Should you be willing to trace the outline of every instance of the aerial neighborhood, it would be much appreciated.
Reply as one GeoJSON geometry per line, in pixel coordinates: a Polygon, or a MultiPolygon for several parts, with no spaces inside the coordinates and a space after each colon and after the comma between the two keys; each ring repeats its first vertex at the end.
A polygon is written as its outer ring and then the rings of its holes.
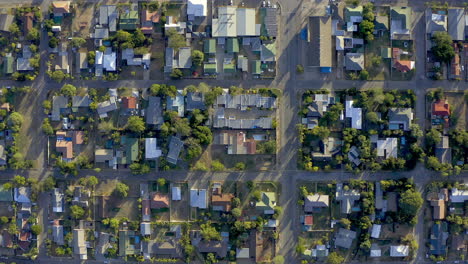
{"type": "Polygon", "coordinates": [[[466,263],[468,255],[468,13],[466,1],[414,1],[322,0],[313,1],[197,0],[79,0],[0,1],[0,263],[275,263],[466,263]]]}

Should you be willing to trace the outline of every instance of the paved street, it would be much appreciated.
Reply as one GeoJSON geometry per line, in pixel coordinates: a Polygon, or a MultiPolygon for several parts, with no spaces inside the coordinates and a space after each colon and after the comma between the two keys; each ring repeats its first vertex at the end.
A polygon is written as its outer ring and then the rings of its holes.
{"type": "MultiPolygon", "coordinates": [[[[278,181],[282,186],[282,192],[279,203],[285,209],[280,224],[280,235],[279,254],[285,256],[287,263],[297,263],[295,256],[295,245],[299,230],[297,206],[297,182],[302,180],[321,181],[343,181],[355,178],[374,181],[384,179],[393,179],[405,177],[413,178],[418,188],[422,189],[430,180],[441,180],[440,174],[427,170],[421,165],[409,172],[387,172],[371,173],[367,172],[357,175],[341,171],[312,173],[296,170],[297,158],[296,152],[299,146],[295,125],[299,122],[298,113],[301,92],[310,89],[320,89],[325,88],[333,91],[356,87],[360,89],[367,89],[380,87],[386,89],[413,89],[417,94],[416,113],[417,121],[423,128],[425,121],[425,94],[428,89],[442,87],[446,90],[459,91],[467,89],[467,82],[437,81],[424,79],[424,25],[422,19],[413,24],[417,56],[416,65],[417,72],[414,80],[405,82],[374,81],[370,82],[337,80],[332,82],[325,78],[310,80],[296,74],[295,67],[308,54],[301,54],[303,43],[298,33],[305,26],[308,15],[319,13],[328,2],[319,0],[314,1],[298,0],[279,0],[281,12],[279,19],[278,70],[277,78],[273,80],[254,80],[250,81],[214,80],[150,81],[152,80],[130,81],[125,80],[109,82],[97,81],[73,81],[73,85],[101,89],[127,87],[145,89],[155,82],[175,85],[179,88],[203,81],[210,85],[226,87],[233,85],[249,88],[265,86],[280,88],[283,92],[278,112],[279,128],[277,167],[274,171],[258,172],[233,172],[211,173],[175,171],[165,172],[155,172],[147,175],[135,177],[127,170],[95,172],[91,171],[82,171],[79,176],[95,175],[101,179],[114,179],[146,181],[160,176],[173,181],[188,181],[198,184],[206,184],[212,180],[238,180],[242,181],[253,180],[259,181],[263,180],[278,181]]],[[[17,174],[42,179],[50,175],[64,177],[46,166],[46,156],[45,152],[47,141],[40,128],[44,115],[41,104],[49,92],[58,90],[62,85],[49,80],[45,73],[46,69],[47,47],[46,33],[41,40],[41,68],[38,78],[33,82],[16,83],[11,81],[2,81],[1,86],[31,85],[33,91],[22,100],[20,108],[30,110],[22,114],[35,117],[25,121],[22,132],[28,136],[26,147],[27,158],[37,160],[37,168],[29,171],[5,171],[0,173],[0,179],[8,179],[17,174]]],[[[414,8],[417,17],[422,18],[425,1],[421,0],[403,1],[376,0],[377,4],[408,4],[414,8]]],[[[415,263],[425,263],[424,255],[426,251],[421,214],[419,224],[416,228],[420,246],[415,263]]],[[[39,237],[40,257],[38,263],[50,263],[79,262],[68,260],[47,258],[43,242],[46,235],[45,230],[39,237]]],[[[46,11],[51,1],[38,1],[18,0],[12,1],[0,0],[0,7],[22,4],[40,4],[43,11],[46,11]]],[[[39,223],[47,222],[48,195],[41,195],[40,204],[39,223]]],[[[461,180],[468,180],[468,172],[452,179],[461,180]]],[[[456,0],[449,3],[460,6],[466,1],[456,0]]]]}

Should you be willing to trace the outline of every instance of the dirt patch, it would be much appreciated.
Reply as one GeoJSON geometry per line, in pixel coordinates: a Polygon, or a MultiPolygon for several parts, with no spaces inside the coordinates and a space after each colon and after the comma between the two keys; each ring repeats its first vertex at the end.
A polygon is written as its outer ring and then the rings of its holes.
{"type": "Polygon", "coordinates": [[[463,93],[445,93],[445,95],[449,102],[450,106],[451,113],[452,113],[450,117],[450,124],[452,128],[463,130],[466,130],[467,128],[466,124],[468,123],[468,119],[467,106],[464,95],[463,93]]]}
{"type": "Polygon", "coordinates": [[[95,17],[95,6],[93,3],[85,2],[82,3],[80,2],[77,3],[77,8],[75,8],[75,15],[73,21],[72,28],[73,32],[76,32],[79,37],[85,38],[89,38],[90,36],[90,29],[92,26],[92,22],[90,21],[93,21],[95,17]]]}
{"type": "Polygon", "coordinates": [[[190,218],[190,214],[189,191],[187,183],[171,183],[171,192],[173,187],[179,187],[181,190],[181,200],[179,201],[173,201],[171,196],[170,203],[170,221],[176,222],[179,221],[186,221],[190,218]]]}

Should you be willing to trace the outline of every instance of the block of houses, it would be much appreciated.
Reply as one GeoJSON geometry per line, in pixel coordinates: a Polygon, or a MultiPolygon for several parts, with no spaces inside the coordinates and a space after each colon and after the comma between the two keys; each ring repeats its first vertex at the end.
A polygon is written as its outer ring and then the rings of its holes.
{"type": "Polygon", "coordinates": [[[328,195],[316,194],[312,195],[309,195],[305,197],[304,202],[304,211],[305,213],[309,213],[318,212],[322,210],[322,208],[328,208],[330,200],[328,195]]]}
{"type": "Polygon", "coordinates": [[[156,209],[169,208],[169,197],[167,194],[159,193],[161,192],[157,192],[151,195],[150,205],[151,209],[156,209]]]}
{"type": "Polygon", "coordinates": [[[108,113],[114,111],[118,109],[118,108],[115,97],[109,97],[111,98],[107,101],[103,101],[105,102],[98,103],[97,110],[98,114],[100,118],[104,118],[108,117],[108,113]]]}
{"type": "Polygon", "coordinates": [[[410,28],[411,30],[411,23],[412,9],[409,7],[405,7],[401,6],[399,7],[391,7],[390,14],[390,31],[392,40],[409,40],[411,35],[410,28]]]}
{"type": "Polygon", "coordinates": [[[157,145],[157,139],[155,138],[146,138],[145,141],[145,159],[148,160],[154,160],[162,156],[162,152],[160,148],[157,145]]]}
{"type": "Polygon", "coordinates": [[[452,161],[452,151],[449,145],[449,137],[447,136],[441,136],[441,138],[440,142],[436,144],[435,152],[435,156],[438,158],[439,162],[444,163],[451,163],[452,161]]]}
{"type": "Polygon", "coordinates": [[[360,199],[360,195],[359,191],[355,190],[344,190],[343,184],[339,182],[336,186],[336,190],[335,199],[340,202],[340,206],[341,210],[342,213],[347,214],[351,213],[352,209],[353,209],[354,203],[360,199]]]}
{"type": "Polygon", "coordinates": [[[207,206],[207,198],[208,200],[207,194],[207,190],[205,189],[191,189],[190,192],[190,206],[193,207],[203,209],[209,208],[207,206]]]}
{"type": "Polygon", "coordinates": [[[222,190],[221,183],[214,183],[213,186],[212,190],[211,199],[212,207],[214,211],[229,212],[231,211],[231,201],[234,197],[235,196],[231,193],[223,193],[222,190]]]}
{"type": "Polygon", "coordinates": [[[85,237],[85,230],[83,229],[74,229],[73,232],[73,242],[74,254],[79,255],[80,260],[86,260],[87,258],[87,249],[85,237]]]}
{"type": "Polygon", "coordinates": [[[426,32],[427,36],[429,39],[433,36],[435,32],[446,32],[447,30],[447,15],[443,12],[438,12],[440,11],[434,12],[431,8],[427,8],[425,12],[426,22],[426,32]]]}
{"type": "Polygon", "coordinates": [[[146,120],[146,124],[156,126],[156,128],[160,128],[160,127],[164,122],[162,112],[161,97],[149,96],[148,99],[148,104],[145,115],[146,120]]]}
{"type": "Polygon", "coordinates": [[[256,23],[256,14],[257,10],[253,8],[239,8],[232,6],[218,6],[218,17],[212,19],[212,36],[218,38],[234,37],[238,37],[259,36],[260,32],[261,25],[256,23]]]}
{"type": "Polygon", "coordinates": [[[448,10],[448,32],[454,41],[461,41],[465,40],[465,29],[466,25],[465,18],[465,9],[459,8],[451,8],[449,9],[448,10]]]}
{"type": "Polygon", "coordinates": [[[168,162],[174,165],[176,165],[179,157],[179,155],[183,147],[183,141],[179,138],[175,136],[172,136],[169,145],[169,151],[166,158],[168,162]]]}
{"type": "Polygon", "coordinates": [[[353,100],[349,99],[348,98],[345,102],[345,117],[350,119],[351,125],[352,128],[357,129],[362,129],[362,108],[357,108],[353,107],[353,100]]]}
{"type": "Polygon", "coordinates": [[[168,96],[166,102],[166,110],[169,111],[175,111],[177,112],[179,117],[183,117],[184,116],[185,108],[184,96],[182,95],[181,91],[177,91],[176,97],[174,97],[168,96]]]}
{"type": "Polygon", "coordinates": [[[349,229],[340,228],[338,232],[335,237],[335,246],[340,247],[347,249],[350,249],[352,244],[353,240],[356,239],[356,235],[357,235],[355,231],[347,230],[349,229]]]}
{"type": "Polygon", "coordinates": [[[445,255],[447,251],[447,240],[449,236],[448,230],[448,226],[447,222],[443,221],[439,222],[435,222],[432,227],[431,229],[430,242],[429,240],[430,246],[430,254],[432,255],[441,256],[439,255],[445,256],[445,255]]]}
{"type": "Polygon", "coordinates": [[[398,139],[396,138],[387,138],[383,139],[379,139],[377,142],[377,157],[384,158],[382,159],[387,159],[391,157],[396,158],[398,157],[398,139]]]}
{"type": "Polygon", "coordinates": [[[344,66],[347,71],[360,71],[364,69],[364,54],[362,53],[352,53],[348,52],[350,53],[346,53],[344,64],[344,66]]]}
{"type": "Polygon", "coordinates": [[[227,147],[227,154],[238,155],[252,154],[256,154],[256,141],[252,138],[247,139],[245,133],[241,132],[225,131],[217,134],[215,144],[226,145],[227,147]]]}
{"type": "Polygon", "coordinates": [[[331,73],[332,69],[332,25],[332,21],[330,17],[326,16],[322,17],[314,16],[309,18],[308,25],[308,37],[309,47],[308,66],[316,66],[320,67],[320,73],[331,73]]]}
{"type": "Polygon", "coordinates": [[[238,109],[242,111],[255,107],[258,108],[272,109],[277,108],[277,102],[276,98],[272,97],[267,97],[256,94],[249,94],[233,95],[226,93],[218,96],[215,104],[218,106],[223,106],[227,109],[238,109]]]}
{"type": "Polygon", "coordinates": [[[389,125],[389,129],[392,130],[398,130],[409,131],[413,118],[413,113],[411,108],[390,108],[388,112],[389,125]]]}
{"type": "Polygon", "coordinates": [[[272,192],[261,192],[261,197],[259,201],[258,202],[257,201],[255,206],[257,210],[261,211],[265,214],[271,215],[274,214],[274,209],[276,206],[276,193],[272,192]]]}
{"type": "Polygon", "coordinates": [[[158,11],[154,11],[152,12],[146,9],[141,11],[141,17],[141,28],[140,28],[143,34],[152,34],[153,32],[154,25],[160,22],[160,19],[161,15],[158,11]]]}
{"type": "Polygon", "coordinates": [[[64,212],[64,194],[61,189],[57,188],[54,188],[52,194],[52,208],[54,213],[60,213],[64,212]]]}
{"type": "Polygon", "coordinates": [[[231,115],[227,116],[225,113],[225,108],[221,107],[215,109],[215,112],[213,120],[213,128],[220,128],[243,129],[272,129],[272,117],[260,117],[253,119],[247,119],[239,118],[235,116],[231,115]]]}

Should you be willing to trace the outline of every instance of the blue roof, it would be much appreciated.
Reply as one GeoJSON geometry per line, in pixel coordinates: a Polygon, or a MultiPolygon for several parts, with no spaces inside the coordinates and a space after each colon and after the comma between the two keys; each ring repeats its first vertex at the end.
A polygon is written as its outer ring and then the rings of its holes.
{"type": "Polygon", "coordinates": [[[320,67],[320,72],[323,73],[330,73],[332,72],[332,68],[330,67],[320,67]]]}
{"type": "Polygon", "coordinates": [[[184,116],[184,96],[178,92],[175,98],[171,97],[167,97],[167,110],[177,111],[179,116],[182,117],[184,116]]]}

